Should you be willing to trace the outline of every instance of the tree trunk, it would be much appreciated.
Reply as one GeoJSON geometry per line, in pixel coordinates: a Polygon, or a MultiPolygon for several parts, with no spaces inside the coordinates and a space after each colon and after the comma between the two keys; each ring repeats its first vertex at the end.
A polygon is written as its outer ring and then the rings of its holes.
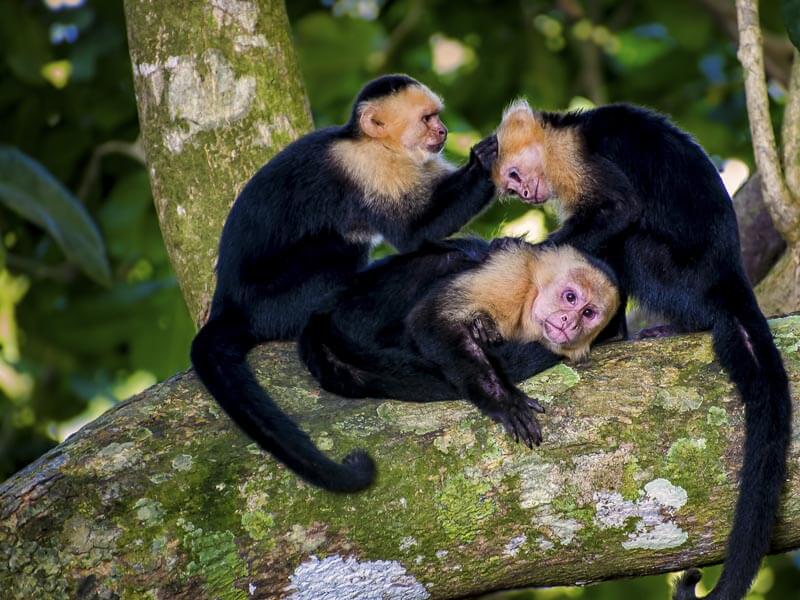
{"type": "MultiPolygon", "coordinates": [[[[731,522],[741,453],[743,412],[728,380],[715,362],[708,333],[643,342],[611,344],[597,349],[590,363],[574,367],[562,364],[523,385],[546,405],[544,445],[531,451],[516,443],[464,401],[419,404],[390,401],[349,401],[321,392],[301,367],[290,344],[263,345],[251,357],[260,379],[328,454],[339,458],[355,447],[367,448],[379,465],[376,486],[358,495],[333,495],[306,485],[239,434],[190,372],[180,374],[110,411],[0,486],[0,585],[4,598],[77,597],[236,598],[354,599],[371,598],[450,598],[528,585],[576,584],[623,576],[638,576],[720,561],[731,522]]],[[[800,470],[791,467],[772,550],[800,547],[800,470]]],[[[797,395],[800,372],[800,315],[771,321],[797,395]]],[[[789,464],[799,464],[800,446],[796,436],[789,464]]]]}
{"type": "Polygon", "coordinates": [[[166,246],[191,315],[197,324],[204,321],[214,287],[214,269],[220,232],[231,205],[242,185],[279,149],[311,128],[310,112],[294,54],[284,3],[280,0],[175,0],[157,3],[145,0],[124,0],[139,115],[153,193],[166,246]]]}

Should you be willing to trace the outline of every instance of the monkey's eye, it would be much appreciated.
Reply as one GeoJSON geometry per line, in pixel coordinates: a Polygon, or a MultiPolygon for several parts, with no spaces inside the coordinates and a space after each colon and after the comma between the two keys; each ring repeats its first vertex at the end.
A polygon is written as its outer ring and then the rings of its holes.
{"type": "Polygon", "coordinates": [[[596,314],[594,310],[590,308],[585,308],[582,314],[585,318],[589,319],[593,319],[596,314]]]}
{"type": "Polygon", "coordinates": [[[433,118],[437,116],[437,113],[430,113],[432,114],[427,114],[422,116],[422,121],[427,124],[433,118]]]}
{"type": "Polygon", "coordinates": [[[576,294],[572,291],[571,290],[567,290],[564,294],[564,298],[569,304],[574,305],[577,300],[577,298],[576,294]]]}

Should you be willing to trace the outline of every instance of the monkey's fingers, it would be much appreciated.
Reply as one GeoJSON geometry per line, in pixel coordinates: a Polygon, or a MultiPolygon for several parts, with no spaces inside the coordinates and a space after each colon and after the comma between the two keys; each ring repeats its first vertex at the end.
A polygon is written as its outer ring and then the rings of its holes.
{"type": "Polygon", "coordinates": [[[527,406],[536,412],[542,414],[546,412],[544,407],[539,403],[537,399],[526,397],[526,402],[527,406]]]}
{"type": "Polygon", "coordinates": [[[474,156],[478,161],[481,167],[485,170],[490,171],[498,155],[498,143],[496,135],[491,135],[472,147],[472,152],[474,156]]]}
{"type": "Polygon", "coordinates": [[[530,412],[525,412],[516,417],[522,428],[522,436],[525,440],[526,445],[532,450],[533,445],[539,445],[542,440],[542,435],[540,426],[536,418],[530,412]]]}

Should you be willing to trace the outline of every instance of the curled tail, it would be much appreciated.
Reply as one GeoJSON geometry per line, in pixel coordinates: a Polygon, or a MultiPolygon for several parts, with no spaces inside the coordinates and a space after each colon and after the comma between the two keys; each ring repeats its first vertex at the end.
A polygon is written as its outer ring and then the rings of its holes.
{"type": "MultiPolygon", "coordinates": [[[[745,406],[746,430],[739,493],[722,574],[716,586],[706,598],[718,600],[735,600],[745,597],[762,559],[768,550],[786,470],[786,460],[791,434],[791,401],[787,377],[780,354],[774,343],[766,320],[760,311],[749,285],[742,278],[727,289],[725,299],[720,300],[720,314],[712,329],[716,355],[739,391],[745,406]]],[[[693,600],[697,598],[694,589],[700,578],[700,572],[691,568],[679,580],[674,593],[674,600],[693,600]]]]}
{"type": "Polygon", "coordinates": [[[246,354],[258,341],[250,331],[243,319],[223,315],[212,319],[199,332],[192,343],[191,359],[196,373],[209,391],[233,421],[264,449],[309,483],[331,491],[342,492],[355,492],[368,487],[374,479],[376,465],[362,449],[352,452],[339,464],[325,456],[310,439],[277,405],[258,383],[246,361],[246,354]]]}

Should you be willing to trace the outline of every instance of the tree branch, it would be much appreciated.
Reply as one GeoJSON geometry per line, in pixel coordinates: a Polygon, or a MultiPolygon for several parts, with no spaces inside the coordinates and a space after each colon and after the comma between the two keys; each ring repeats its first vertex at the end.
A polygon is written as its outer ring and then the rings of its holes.
{"type": "MultiPolygon", "coordinates": [[[[777,81],[786,86],[789,79],[788,74],[791,63],[794,48],[785,35],[778,35],[768,32],[763,32],[764,44],[763,43],[765,68],[768,77],[777,81]]],[[[739,35],[736,8],[729,0],[698,0],[712,16],[719,26],[734,42],[738,41],[739,35]]]]}
{"type": "MultiPolygon", "coordinates": [[[[0,486],[0,587],[10,600],[40,597],[131,597],[141,595],[176,598],[361,598],[366,591],[407,598],[452,598],[519,586],[569,584],[668,571],[721,560],[733,511],[741,453],[743,411],[730,383],[715,362],[708,333],[645,342],[612,344],[597,349],[590,363],[574,367],[561,365],[526,382],[525,389],[545,402],[545,444],[532,451],[517,444],[464,401],[422,404],[387,401],[349,401],[320,392],[300,366],[289,343],[259,347],[250,358],[262,382],[326,452],[339,458],[355,447],[368,448],[380,468],[376,486],[360,495],[333,495],[306,486],[238,433],[191,373],[181,374],[108,412],[0,486]]],[[[800,470],[791,469],[772,551],[800,547],[800,470]]],[[[800,315],[771,322],[798,399],[800,315]]],[[[794,440],[789,464],[800,462],[800,445],[794,440]]]]}
{"type": "Polygon", "coordinates": [[[736,0],[740,39],[738,57],[742,65],[745,87],[748,113],[756,163],[762,179],[765,202],[776,228],[788,243],[793,244],[800,242],[800,208],[793,202],[783,177],[770,117],[767,90],[765,82],[761,32],[758,16],[758,8],[756,0],[736,0]]]}
{"type": "Polygon", "coordinates": [[[781,139],[783,146],[783,166],[787,185],[792,196],[800,203],[800,52],[795,50],[789,85],[787,92],[787,99],[784,114],[781,139]]]}
{"type": "Polygon", "coordinates": [[[196,323],[204,322],[214,288],[214,268],[221,227],[240,188],[276,151],[311,128],[310,112],[296,61],[283,0],[210,0],[206,2],[159,2],[157,19],[153,13],[153,3],[145,0],[125,0],[125,10],[139,117],[157,214],[170,259],[191,314],[196,323]]]}

